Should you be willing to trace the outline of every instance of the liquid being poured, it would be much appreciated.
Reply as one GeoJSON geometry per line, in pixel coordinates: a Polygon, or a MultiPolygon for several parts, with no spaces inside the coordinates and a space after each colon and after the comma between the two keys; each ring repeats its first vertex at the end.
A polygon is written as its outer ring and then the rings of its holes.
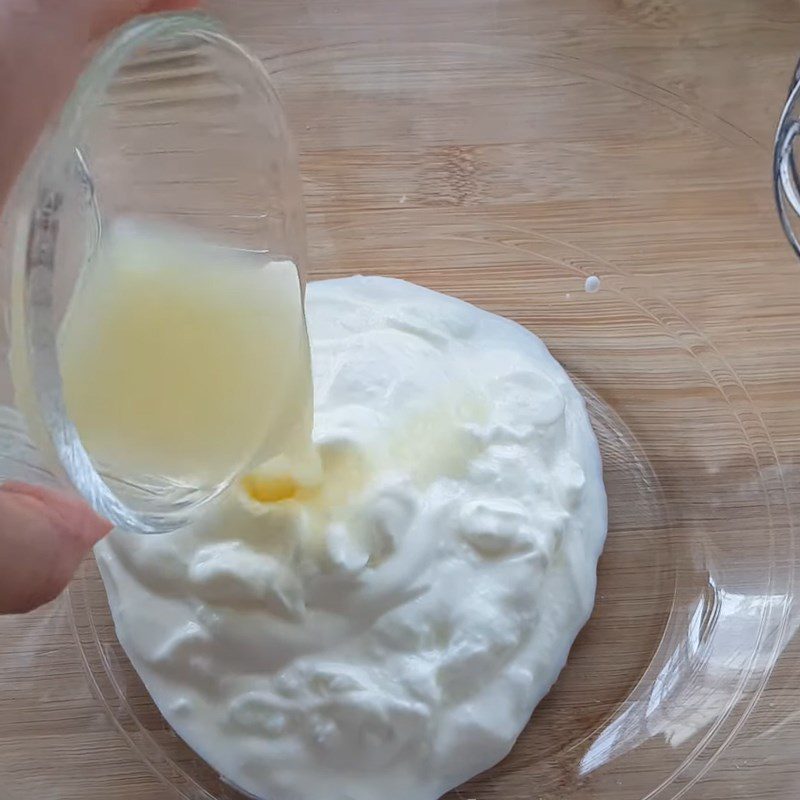
{"type": "Polygon", "coordinates": [[[250,464],[282,455],[291,463],[313,465],[311,438],[313,408],[309,353],[297,267],[291,261],[271,261],[261,254],[216,247],[179,231],[145,228],[126,222],[112,227],[78,285],[60,330],[59,355],[66,408],[91,456],[118,475],[150,474],[192,486],[218,486],[250,464]]]}

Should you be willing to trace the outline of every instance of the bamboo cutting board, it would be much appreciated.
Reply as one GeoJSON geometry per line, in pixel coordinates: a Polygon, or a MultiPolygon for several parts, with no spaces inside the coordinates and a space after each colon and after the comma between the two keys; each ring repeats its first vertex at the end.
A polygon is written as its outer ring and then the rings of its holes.
{"type": "MultiPolygon", "coordinates": [[[[452,796],[490,800],[670,797],[680,788],[696,800],[795,798],[800,790],[800,681],[793,601],[795,516],[800,502],[800,271],[777,225],[771,194],[771,146],[774,129],[800,48],[800,6],[788,0],[417,0],[403,3],[360,0],[222,0],[207,3],[241,42],[265,60],[282,98],[298,144],[308,218],[310,279],[365,273],[407,278],[511,317],[539,333],[585,391],[602,444],[611,509],[611,532],[601,567],[597,611],[576,645],[569,666],[507,762],[452,796]],[[669,653],[682,653],[689,670],[669,669],[669,653]],[[632,708],[646,729],[617,723],[632,708]],[[601,291],[588,295],[583,281],[598,275],[601,291]],[[658,783],[680,771],[670,791],[658,783]],[[774,666],[768,684],[757,675],[774,666]]],[[[168,731],[115,643],[94,566],[89,562],[70,594],[32,617],[0,620],[0,796],[5,800],[164,800],[175,797],[235,796],[168,731]]]]}

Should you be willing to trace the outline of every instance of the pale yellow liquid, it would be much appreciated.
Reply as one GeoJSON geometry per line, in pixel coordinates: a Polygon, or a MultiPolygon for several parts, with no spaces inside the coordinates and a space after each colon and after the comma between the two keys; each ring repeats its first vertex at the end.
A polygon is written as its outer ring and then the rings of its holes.
{"type": "Polygon", "coordinates": [[[75,292],[59,334],[59,358],[67,410],[91,456],[119,476],[150,474],[193,486],[212,486],[227,480],[251,464],[284,454],[290,464],[311,461],[312,394],[309,357],[300,281],[294,263],[269,261],[265,256],[212,246],[183,233],[124,225],[106,233],[102,245],[75,292]]]}

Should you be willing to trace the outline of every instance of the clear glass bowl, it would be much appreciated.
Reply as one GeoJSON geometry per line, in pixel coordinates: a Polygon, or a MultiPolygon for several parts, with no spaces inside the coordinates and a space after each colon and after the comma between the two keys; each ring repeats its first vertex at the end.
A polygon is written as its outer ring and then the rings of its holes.
{"type": "MultiPolygon", "coordinates": [[[[139,18],[115,33],[91,61],[57,121],[48,130],[7,203],[4,229],[4,294],[12,334],[11,369],[17,405],[23,409],[38,446],[50,456],[49,464],[109,520],[130,530],[151,534],[178,528],[194,519],[204,504],[221,492],[249,465],[250,453],[244,453],[222,479],[198,486],[168,475],[133,475],[98,464],[84,448],[77,431],[65,411],[55,337],[71,297],[105,230],[120,218],[133,218],[149,226],[179,225],[216,244],[288,258],[301,267],[305,261],[304,215],[295,152],[278,98],[261,63],[232,41],[212,18],[199,14],[166,14],[139,18]]],[[[0,464],[1,477],[21,478],[13,464],[0,464]]]]}
{"type": "MultiPolygon", "coordinates": [[[[792,799],[798,796],[800,677],[795,590],[800,430],[800,283],[796,264],[774,217],[768,136],[778,119],[785,83],[766,93],[774,104],[769,133],[757,139],[701,104],[589,59],[532,50],[519,40],[442,43],[444,28],[404,27],[358,26],[366,10],[321,13],[314,33],[325,45],[305,46],[304,20],[279,7],[275,48],[267,12],[252,4],[232,13],[247,44],[264,54],[299,143],[309,225],[310,279],[365,273],[407,278],[511,317],[539,333],[585,393],[602,451],[610,514],[609,539],[600,563],[597,605],[559,680],[505,761],[451,794],[452,800],[676,800],[792,799]],[[600,291],[586,293],[583,281],[599,276],[600,291]]],[[[9,799],[233,800],[241,797],[179,740],[155,708],[117,642],[95,563],[89,559],[66,597],[32,617],[0,620],[0,770],[9,799]]],[[[215,189],[199,183],[195,202],[213,201],[215,189]]],[[[186,175],[165,158],[160,178],[186,175]]]]}

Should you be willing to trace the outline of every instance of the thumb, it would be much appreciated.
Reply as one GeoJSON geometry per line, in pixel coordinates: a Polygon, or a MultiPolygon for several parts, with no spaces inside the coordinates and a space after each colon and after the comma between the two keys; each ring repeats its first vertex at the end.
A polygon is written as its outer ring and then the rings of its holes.
{"type": "Polygon", "coordinates": [[[0,485],[0,613],[19,613],[31,610],[55,598],[66,586],[83,558],[91,547],[111,530],[112,525],[97,515],[81,500],[61,491],[12,482],[0,485]]]}

